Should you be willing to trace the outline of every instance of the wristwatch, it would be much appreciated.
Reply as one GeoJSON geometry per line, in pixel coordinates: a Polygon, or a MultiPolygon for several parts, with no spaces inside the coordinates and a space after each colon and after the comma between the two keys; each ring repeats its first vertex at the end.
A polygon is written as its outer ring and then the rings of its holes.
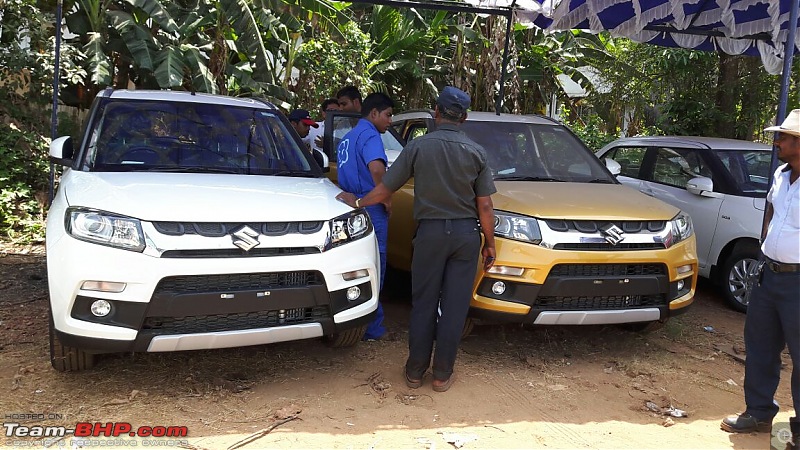
{"type": "Polygon", "coordinates": [[[360,207],[359,202],[360,202],[360,198],[356,198],[355,202],[355,206],[358,208],[360,207]]]}

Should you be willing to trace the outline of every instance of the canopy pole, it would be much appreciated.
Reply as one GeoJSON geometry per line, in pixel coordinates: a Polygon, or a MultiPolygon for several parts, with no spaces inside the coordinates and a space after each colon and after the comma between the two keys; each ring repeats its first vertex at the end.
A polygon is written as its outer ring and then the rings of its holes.
{"type": "MultiPolygon", "coordinates": [[[[57,139],[57,124],[58,118],[57,114],[60,71],[60,51],[62,32],[61,28],[62,20],[62,8],[63,0],[58,0],[57,4],[55,26],[55,55],[54,64],[53,87],[52,109],[51,120],[51,140],[57,139]]],[[[48,209],[52,202],[54,195],[54,163],[50,160],[49,168],[48,209]]]]}
{"type": "Polygon", "coordinates": [[[513,10],[516,0],[512,2],[511,8],[506,15],[507,21],[504,49],[502,62],[502,66],[499,89],[498,97],[496,101],[496,114],[500,115],[502,110],[504,95],[504,84],[507,72],[508,57],[511,35],[511,30],[513,19],[513,10]]]}

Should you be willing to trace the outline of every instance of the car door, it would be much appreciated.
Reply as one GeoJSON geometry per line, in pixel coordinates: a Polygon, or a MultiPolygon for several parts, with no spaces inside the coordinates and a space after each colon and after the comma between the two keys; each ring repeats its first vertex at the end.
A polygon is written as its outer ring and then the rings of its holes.
{"type": "Polygon", "coordinates": [[[662,146],[654,146],[649,149],[648,160],[652,160],[652,164],[645,165],[646,173],[642,182],[642,191],[679,208],[690,215],[696,235],[698,261],[701,269],[711,263],[708,258],[719,218],[724,195],[715,192],[709,196],[696,195],[687,191],[686,184],[692,178],[703,176],[714,179],[708,163],[702,155],[702,150],[662,146]]]}

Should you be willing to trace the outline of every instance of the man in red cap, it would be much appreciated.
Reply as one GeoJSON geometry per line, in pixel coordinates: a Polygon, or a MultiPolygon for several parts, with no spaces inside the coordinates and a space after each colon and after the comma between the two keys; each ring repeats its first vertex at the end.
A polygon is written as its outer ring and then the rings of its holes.
{"type": "MultiPolygon", "coordinates": [[[[291,111],[287,117],[301,139],[306,138],[309,134],[311,126],[312,127],[316,128],[320,126],[310,117],[310,113],[304,109],[296,109],[291,111]]],[[[317,162],[322,167],[326,167],[327,165],[326,157],[322,153],[314,151],[307,142],[303,142],[306,148],[305,149],[310,152],[317,162]]]]}

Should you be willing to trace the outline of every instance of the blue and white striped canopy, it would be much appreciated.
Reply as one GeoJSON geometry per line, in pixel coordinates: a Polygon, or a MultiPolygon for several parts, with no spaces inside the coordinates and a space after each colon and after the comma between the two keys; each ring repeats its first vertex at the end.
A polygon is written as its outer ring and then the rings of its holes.
{"type": "MultiPolygon", "coordinates": [[[[547,31],[582,29],[597,33],[607,29],[613,36],[626,37],[635,41],[671,47],[718,51],[733,55],[743,54],[760,55],[765,68],[772,74],[780,73],[783,65],[785,43],[788,32],[791,3],[799,0],[517,0],[512,4],[512,0],[466,0],[470,3],[483,6],[516,7],[517,20],[523,23],[533,24],[547,31]]],[[[800,32],[795,33],[794,54],[800,53],[800,32]]]]}

